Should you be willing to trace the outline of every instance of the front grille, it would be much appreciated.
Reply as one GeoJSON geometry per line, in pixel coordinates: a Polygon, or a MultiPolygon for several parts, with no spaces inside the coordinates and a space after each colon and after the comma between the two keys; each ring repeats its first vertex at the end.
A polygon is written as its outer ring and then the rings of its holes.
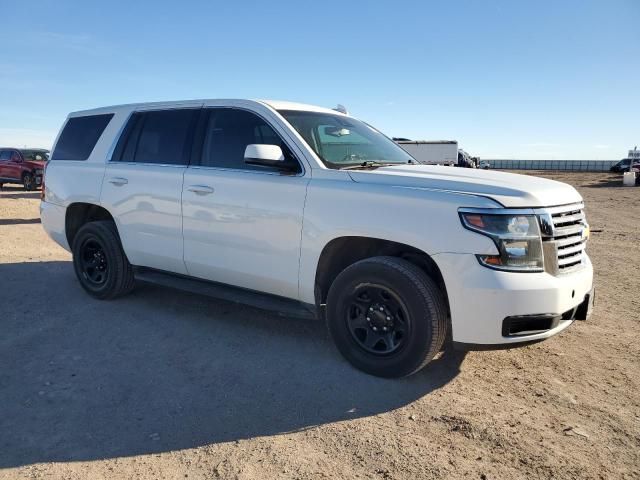
{"type": "Polygon", "coordinates": [[[582,203],[544,209],[538,212],[541,226],[545,264],[545,270],[550,273],[556,275],[573,271],[580,268],[585,262],[586,233],[587,227],[582,203]]]}

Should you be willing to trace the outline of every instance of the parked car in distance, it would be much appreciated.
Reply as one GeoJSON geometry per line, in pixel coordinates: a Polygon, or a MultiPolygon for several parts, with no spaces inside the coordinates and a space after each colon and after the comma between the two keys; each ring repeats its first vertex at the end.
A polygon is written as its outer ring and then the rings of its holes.
{"type": "MultiPolygon", "coordinates": [[[[630,166],[633,159],[629,158],[621,160],[614,165],[610,167],[610,172],[622,173],[630,171],[630,166]]],[[[636,168],[640,165],[640,161],[634,160],[632,168],[636,168]]]]}
{"type": "Polygon", "coordinates": [[[623,159],[618,162],[610,167],[610,171],[618,173],[622,172],[623,167],[624,168],[628,168],[630,164],[631,160],[632,159],[623,159]]]}
{"type": "Polygon", "coordinates": [[[42,225],[51,238],[72,253],[74,271],[83,290],[97,299],[111,299],[129,293],[140,280],[191,290],[294,315],[324,318],[338,350],[356,367],[375,376],[400,377],[416,373],[439,352],[448,336],[459,349],[512,347],[549,338],[589,315],[593,299],[592,266],[585,249],[588,233],[582,197],[572,186],[542,178],[479,170],[472,175],[463,169],[418,164],[407,152],[371,126],[348,115],[320,107],[287,102],[238,100],[200,100],[196,101],[124,105],[71,113],[62,128],[47,166],[41,211],[42,225]]]}
{"type": "Polygon", "coordinates": [[[6,183],[22,184],[25,190],[34,190],[41,186],[44,166],[48,159],[49,151],[45,149],[0,148],[0,188],[6,183]]]}
{"type": "Polygon", "coordinates": [[[487,160],[480,160],[478,166],[478,168],[487,170],[488,168],[489,170],[491,166],[489,161],[487,160]]]}
{"type": "Polygon", "coordinates": [[[614,165],[610,167],[610,171],[619,173],[628,172],[630,171],[630,164],[632,169],[639,168],[635,165],[640,165],[640,151],[638,151],[637,146],[628,151],[627,157],[621,160],[614,165]]]}

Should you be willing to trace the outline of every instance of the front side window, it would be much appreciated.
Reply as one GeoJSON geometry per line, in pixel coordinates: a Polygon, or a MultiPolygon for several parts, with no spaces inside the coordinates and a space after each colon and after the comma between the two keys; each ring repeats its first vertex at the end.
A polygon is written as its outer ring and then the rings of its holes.
{"type": "Polygon", "coordinates": [[[246,147],[251,144],[262,144],[277,145],[281,148],[286,159],[300,166],[290,150],[271,126],[260,117],[248,111],[229,108],[214,108],[208,109],[203,138],[202,152],[200,165],[205,166],[234,169],[253,170],[265,171],[265,167],[255,165],[245,164],[244,155],[246,147]]]}
{"type": "Polygon", "coordinates": [[[176,109],[133,113],[114,152],[113,160],[128,162],[173,165],[187,165],[190,150],[189,135],[197,116],[199,109],[176,109]]]}
{"type": "Polygon", "coordinates": [[[100,137],[114,114],[102,114],[70,118],[67,122],[58,140],[54,151],[51,156],[51,160],[87,160],[100,137]]]}
{"type": "Polygon", "coordinates": [[[360,165],[370,162],[385,164],[405,164],[414,162],[412,157],[396,144],[369,125],[350,117],[319,112],[288,110],[280,110],[279,113],[288,121],[320,158],[327,167],[336,169],[360,165]]]}

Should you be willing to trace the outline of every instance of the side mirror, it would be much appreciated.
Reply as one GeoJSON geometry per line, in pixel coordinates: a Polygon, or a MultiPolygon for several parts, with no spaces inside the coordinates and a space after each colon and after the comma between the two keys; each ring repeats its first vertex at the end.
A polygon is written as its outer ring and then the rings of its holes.
{"type": "Polygon", "coordinates": [[[250,144],[245,148],[244,159],[245,163],[254,165],[277,168],[283,170],[291,170],[292,168],[291,162],[287,161],[285,158],[281,148],[277,145],[261,144],[250,144]]]}

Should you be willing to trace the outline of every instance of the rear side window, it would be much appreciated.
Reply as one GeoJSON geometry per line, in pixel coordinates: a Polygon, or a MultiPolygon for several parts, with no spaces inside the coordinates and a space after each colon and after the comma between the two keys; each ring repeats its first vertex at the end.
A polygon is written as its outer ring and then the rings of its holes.
{"type": "Polygon", "coordinates": [[[286,159],[298,163],[293,154],[280,137],[268,123],[260,117],[248,111],[226,108],[208,109],[208,116],[203,137],[202,154],[199,164],[203,166],[236,169],[265,171],[265,167],[246,164],[244,160],[244,153],[248,144],[268,144],[280,146],[286,159]]]}
{"type": "Polygon", "coordinates": [[[134,113],[129,121],[115,150],[112,160],[128,162],[179,165],[186,165],[188,161],[192,132],[199,109],[176,109],[174,110],[166,110],[134,113]]]}
{"type": "Polygon", "coordinates": [[[50,160],[78,160],[82,161],[87,160],[101,135],[112,118],[114,114],[103,114],[70,118],[67,122],[59,138],[54,151],[50,160]]]}
{"type": "Polygon", "coordinates": [[[9,161],[11,157],[11,151],[7,150],[3,150],[1,151],[0,152],[0,161],[9,161]]]}

